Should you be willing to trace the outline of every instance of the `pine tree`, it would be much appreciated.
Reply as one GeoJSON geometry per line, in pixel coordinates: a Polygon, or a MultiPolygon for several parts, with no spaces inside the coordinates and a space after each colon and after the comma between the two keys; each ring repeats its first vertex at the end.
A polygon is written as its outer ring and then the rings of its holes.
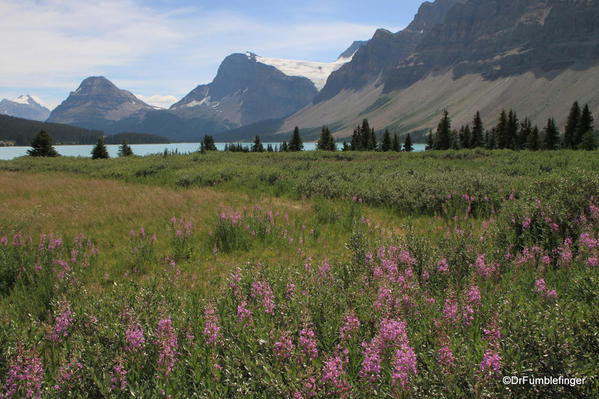
{"type": "Polygon", "coordinates": [[[577,129],[578,125],[581,115],[581,111],[578,102],[574,102],[570,110],[564,132],[563,148],[570,149],[575,148],[575,142],[577,133],[577,129]]]}
{"type": "Polygon", "coordinates": [[[429,131],[426,136],[426,145],[425,149],[426,151],[435,149],[434,148],[434,139],[433,132],[431,131],[429,131]]]}
{"type": "Polygon", "coordinates": [[[462,126],[460,130],[459,139],[460,147],[464,149],[470,148],[470,144],[472,140],[471,137],[471,133],[469,125],[465,125],[467,126],[462,126]]]}
{"type": "Polygon", "coordinates": [[[395,152],[400,152],[401,150],[401,146],[399,136],[396,134],[393,135],[392,145],[391,149],[395,152]]]}
{"type": "Polygon", "coordinates": [[[438,125],[433,147],[437,150],[448,150],[451,146],[451,122],[447,110],[444,110],[442,118],[438,125]]]}
{"type": "Polygon", "coordinates": [[[519,123],[517,115],[513,110],[510,110],[508,116],[506,131],[506,148],[512,149],[516,149],[517,135],[518,133],[519,123]]]}
{"type": "Polygon", "coordinates": [[[537,126],[534,126],[531,131],[527,138],[526,148],[531,151],[536,151],[540,149],[539,130],[537,126]]]}
{"type": "Polygon", "coordinates": [[[559,133],[556,126],[554,118],[549,118],[546,126],[544,130],[544,149],[549,150],[555,150],[558,148],[559,140],[559,133]]]}
{"type": "Polygon", "coordinates": [[[288,144],[285,140],[281,145],[279,149],[279,152],[288,152],[289,150],[288,144]]]}
{"type": "Polygon", "coordinates": [[[55,157],[59,156],[58,152],[55,149],[52,144],[52,139],[50,135],[45,131],[41,130],[34,138],[31,143],[32,150],[28,150],[28,156],[39,157],[55,157]]]}
{"type": "Polygon", "coordinates": [[[451,149],[455,150],[459,150],[460,148],[460,141],[459,132],[455,130],[452,130],[451,133],[451,149]]]}
{"type": "Polygon", "coordinates": [[[411,135],[408,133],[405,138],[404,145],[404,149],[402,149],[406,152],[411,152],[414,150],[412,142],[411,135]]]}
{"type": "Polygon", "coordinates": [[[253,152],[264,152],[264,148],[259,135],[256,135],[255,138],[254,143],[251,150],[253,152]]]}
{"type": "Polygon", "coordinates": [[[587,103],[583,109],[577,126],[575,138],[574,143],[574,148],[578,148],[580,143],[581,145],[583,136],[589,131],[593,131],[594,128],[593,123],[594,120],[590,110],[587,103]]]}
{"type": "Polygon", "coordinates": [[[202,141],[201,143],[200,152],[209,151],[217,151],[217,148],[215,144],[213,136],[207,135],[205,136],[204,136],[202,141]]]}
{"type": "Polygon", "coordinates": [[[274,149],[272,145],[270,144],[268,144],[267,147],[267,152],[274,152],[274,149]]]}
{"type": "Polygon", "coordinates": [[[131,148],[128,144],[126,140],[123,140],[121,145],[119,149],[119,154],[118,152],[119,157],[123,157],[132,156],[133,154],[133,152],[131,148]]]}
{"type": "Polygon", "coordinates": [[[482,120],[478,111],[477,111],[474,117],[470,143],[469,148],[475,148],[484,146],[484,128],[482,120]]]}
{"type": "Polygon", "coordinates": [[[105,159],[109,158],[109,153],[108,155],[107,149],[104,142],[104,138],[100,137],[92,151],[92,159],[105,159]]]}
{"type": "Polygon", "coordinates": [[[591,130],[588,130],[583,136],[582,140],[579,146],[580,149],[589,151],[596,150],[597,148],[597,143],[593,133],[591,130]]]}
{"type": "Polygon", "coordinates": [[[391,136],[388,130],[386,129],[383,135],[383,137],[381,143],[381,151],[386,152],[391,151],[392,149],[392,141],[391,136]]]}
{"type": "Polygon", "coordinates": [[[302,140],[300,135],[299,128],[296,126],[293,133],[292,138],[289,144],[289,151],[295,152],[302,151],[304,148],[302,140]]]}
{"type": "Polygon", "coordinates": [[[497,126],[495,128],[495,146],[499,149],[503,149],[507,147],[508,139],[508,117],[507,113],[504,108],[501,113],[497,126]]]}
{"type": "Polygon", "coordinates": [[[326,126],[322,128],[320,137],[317,143],[317,148],[318,150],[327,151],[334,151],[336,150],[336,146],[334,140],[334,139],[329,129],[326,126]]]}
{"type": "Polygon", "coordinates": [[[529,119],[525,118],[523,122],[520,124],[520,128],[519,132],[517,136],[517,148],[522,149],[528,149],[528,139],[532,132],[532,125],[529,119]]]}
{"type": "Polygon", "coordinates": [[[373,151],[377,149],[377,140],[374,128],[370,129],[370,134],[368,135],[367,148],[368,151],[373,151]]]}

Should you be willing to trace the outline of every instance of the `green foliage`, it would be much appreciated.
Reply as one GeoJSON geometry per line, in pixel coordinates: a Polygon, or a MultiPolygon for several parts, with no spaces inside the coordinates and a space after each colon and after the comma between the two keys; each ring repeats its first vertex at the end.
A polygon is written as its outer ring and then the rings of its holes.
{"type": "Polygon", "coordinates": [[[125,157],[134,155],[133,152],[133,151],[129,145],[128,144],[124,139],[119,149],[119,156],[121,157],[125,157]]]}
{"type": "Polygon", "coordinates": [[[109,155],[106,147],[104,142],[104,138],[100,137],[92,150],[92,159],[108,159],[109,155]]]}
{"type": "Polygon", "coordinates": [[[205,135],[207,136],[204,136],[201,142],[200,148],[200,152],[209,151],[217,151],[217,149],[213,136],[209,135],[205,135]]]}
{"type": "Polygon", "coordinates": [[[321,131],[321,135],[317,143],[317,149],[323,151],[336,151],[336,145],[333,137],[328,127],[324,126],[321,131]]]}
{"type": "Polygon", "coordinates": [[[55,157],[59,156],[59,155],[52,145],[52,139],[45,130],[41,130],[31,143],[32,150],[28,150],[28,154],[33,157],[55,157]]]}
{"type": "Polygon", "coordinates": [[[252,152],[264,152],[264,147],[260,138],[261,137],[257,135],[255,138],[254,143],[252,147],[252,152]]]}
{"type": "Polygon", "coordinates": [[[294,129],[292,137],[290,142],[288,146],[288,151],[295,152],[303,151],[304,148],[302,140],[300,135],[299,128],[296,126],[294,129]]]}
{"type": "Polygon", "coordinates": [[[447,150],[451,148],[452,135],[451,130],[451,121],[447,110],[444,110],[442,119],[439,123],[434,137],[433,148],[436,150],[447,150]]]}

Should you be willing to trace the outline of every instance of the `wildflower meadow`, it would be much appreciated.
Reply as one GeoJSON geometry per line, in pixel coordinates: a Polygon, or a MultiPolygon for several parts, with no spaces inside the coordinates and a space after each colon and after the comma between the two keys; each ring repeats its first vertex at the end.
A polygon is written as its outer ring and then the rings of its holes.
{"type": "Polygon", "coordinates": [[[80,159],[19,159],[0,163],[0,398],[599,398],[599,161],[594,153],[568,152],[524,154],[512,151],[463,150],[417,154],[284,154],[197,154],[102,160],[80,159]],[[504,377],[577,377],[585,383],[541,384],[505,384],[504,377]]]}

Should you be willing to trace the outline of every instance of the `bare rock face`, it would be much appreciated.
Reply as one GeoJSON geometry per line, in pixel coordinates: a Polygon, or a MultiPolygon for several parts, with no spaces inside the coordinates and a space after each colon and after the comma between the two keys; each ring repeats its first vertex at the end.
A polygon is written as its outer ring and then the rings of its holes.
{"type": "Polygon", "coordinates": [[[199,85],[180,101],[171,107],[171,111],[180,116],[188,118],[194,115],[213,114],[234,125],[240,126],[268,119],[284,117],[311,103],[318,91],[308,78],[297,76],[288,76],[272,66],[257,61],[255,55],[251,53],[245,54],[232,54],[224,59],[213,82],[206,85],[199,85]]]}
{"type": "Polygon", "coordinates": [[[48,122],[64,123],[87,128],[109,130],[111,125],[115,122],[121,120],[141,111],[148,111],[154,108],[140,100],[128,91],[120,89],[107,79],[103,77],[89,77],[82,81],[78,89],[70,94],[67,99],[54,109],[48,118],[48,122]]]}

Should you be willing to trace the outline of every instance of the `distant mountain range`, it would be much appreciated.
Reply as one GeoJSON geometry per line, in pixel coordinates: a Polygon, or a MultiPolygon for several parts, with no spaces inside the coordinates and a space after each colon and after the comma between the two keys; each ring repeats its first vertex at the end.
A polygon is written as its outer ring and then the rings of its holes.
{"type": "Polygon", "coordinates": [[[23,118],[38,121],[45,121],[48,117],[50,113],[50,110],[41,104],[41,100],[36,97],[28,95],[23,95],[14,100],[2,99],[0,102],[0,114],[23,118]]]}
{"type": "Polygon", "coordinates": [[[48,121],[69,124],[82,127],[102,130],[109,133],[128,131],[150,133],[164,136],[174,141],[197,141],[207,134],[216,134],[265,120],[287,117],[311,103],[330,74],[351,60],[353,54],[364,42],[356,42],[333,63],[322,63],[261,57],[253,53],[233,54],[223,60],[212,83],[198,86],[167,110],[153,107],[140,100],[131,93],[117,87],[105,77],[90,77],[84,80],[78,88],[50,114],[48,121]]]}
{"type": "MultiPolygon", "coordinates": [[[[398,33],[379,28],[369,41],[356,41],[333,62],[328,63],[270,58],[248,52],[229,55],[224,59],[212,83],[199,85],[167,110],[151,106],[102,77],[90,77],[48,116],[48,120],[111,133],[124,132],[140,132],[161,135],[173,141],[197,141],[206,134],[216,135],[217,140],[244,140],[259,134],[272,140],[285,140],[295,126],[301,127],[307,138],[314,138],[324,124],[339,138],[348,136],[364,117],[377,129],[387,128],[398,133],[421,133],[435,127],[443,109],[447,109],[456,125],[468,123],[476,111],[480,111],[486,124],[493,124],[502,108],[512,108],[540,125],[553,115],[562,126],[568,109],[573,102],[588,103],[595,114],[599,112],[599,0],[438,0],[423,3],[411,23],[398,33]]],[[[0,113],[5,108],[18,106],[5,100],[0,105],[0,113]]],[[[17,100],[16,105],[35,107],[27,100],[17,100]]]]}

